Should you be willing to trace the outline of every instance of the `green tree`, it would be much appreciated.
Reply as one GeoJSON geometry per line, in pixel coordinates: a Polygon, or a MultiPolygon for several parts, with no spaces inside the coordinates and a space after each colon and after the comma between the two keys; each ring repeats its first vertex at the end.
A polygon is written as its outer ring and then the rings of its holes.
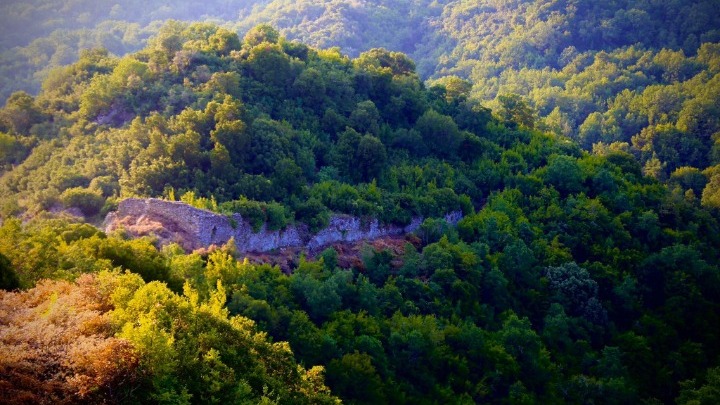
{"type": "Polygon", "coordinates": [[[335,359],[330,362],[327,367],[327,382],[331,389],[343,398],[349,401],[356,401],[362,403],[380,403],[386,400],[383,393],[383,382],[372,363],[372,359],[368,354],[355,352],[343,355],[339,360],[335,359]]]}
{"type": "Polygon", "coordinates": [[[415,130],[419,133],[428,149],[433,153],[440,156],[447,157],[455,156],[463,138],[456,124],[451,117],[437,113],[433,110],[428,110],[418,119],[415,125],[415,130]]]}
{"type": "Polygon", "coordinates": [[[5,130],[18,135],[29,135],[32,126],[39,123],[47,117],[36,104],[35,99],[30,95],[23,91],[19,91],[14,93],[7,98],[4,108],[0,112],[0,123],[7,128],[5,130]]]}
{"type": "Polygon", "coordinates": [[[695,380],[691,380],[681,383],[682,390],[675,402],[680,405],[707,405],[717,403],[720,399],[720,369],[717,368],[707,369],[705,380],[703,385],[698,386],[695,380]]]}
{"type": "Polygon", "coordinates": [[[281,196],[297,194],[303,187],[305,183],[302,170],[292,159],[285,158],[278,161],[274,168],[273,181],[274,185],[279,188],[277,195],[281,196]]]}
{"type": "Polygon", "coordinates": [[[371,135],[366,135],[361,137],[358,143],[355,158],[360,171],[362,180],[369,181],[378,177],[386,165],[387,159],[387,155],[385,147],[379,139],[371,135]]]}
{"type": "Polygon", "coordinates": [[[432,81],[433,86],[439,86],[445,89],[445,101],[452,102],[461,102],[469,97],[472,87],[472,83],[457,76],[452,75],[443,77],[433,82],[432,81]]]}
{"type": "Polygon", "coordinates": [[[702,192],[702,205],[707,207],[716,208],[720,208],[720,174],[715,174],[711,176],[709,181],[705,187],[702,192]]]}
{"type": "Polygon", "coordinates": [[[393,75],[402,75],[413,74],[415,70],[415,64],[411,59],[401,52],[393,52],[380,48],[375,48],[368,51],[364,52],[356,59],[355,64],[358,68],[365,70],[380,70],[387,69],[393,75]]]}
{"type": "Polygon", "coordinates": [[[584,176],[581,168],[576,159],[570,156],[562,155],[556,155],[550,157],[544,176],[546,182],[554,187],[561,193],[565,195],[581,191],[583,186],[584,176]]]}
{"type": "Polygon", "coordinates": [[[380,118],[380,114],[377,108],[373,102],[369,100],[357,103],[356,107],[351,114],[349,119],[349,123],[351,127],[360,133],[369,133],[378,137],[380,131],[379,122],[380,118]]]}
{"type": "Polygon", "coordinates": [[[208,38],[208,50],[216,52],[221,55],[228,55],[231,51],[238,50],[242,47],[237,33],[221,28],[208,38]]]}
{"type": "Polygon", "coordinates": [[[280,45],[267,42],[262,42],[252,48],[247,60],[247,65],[253,79],[257,80],[261,84],[267,87],[264,91],[269,94],[285,94],[292,84],[296,79],[296,73],[290,58],[282,49],[280,45]]]}
{"type": "Polygon", "coordinates": [[[355,169],[357,162],[356,158],[359,144],[362,137],[358,132],[348,126],[343,132],[338,135],[338,140],[334,148],[331,152],[330,158],[336,168],[337,167],[341,175],[345,176],[354,181],[360,181],[362,173],[355,169]]]}
{"type": "Polygon", "coordinates": [[[270,25],[266,24],[261,24],[254,27],[247,32],[242,41],[248,46],[253,47],[265,42],[273,44],[278,43],[280,36],[278,31],[270,25]]]}
{"type": "Polygon", "coordinates": [[[502,108],[501,111],[501,118],[507,123],[514,123],[514,125],[520,125],[529,128],[533,128],[535,124],[535,120],[533,111],[522,97],[516,94],[511,94],[507,95],[502,95],[498,96],[498,100],[502,108]]]}

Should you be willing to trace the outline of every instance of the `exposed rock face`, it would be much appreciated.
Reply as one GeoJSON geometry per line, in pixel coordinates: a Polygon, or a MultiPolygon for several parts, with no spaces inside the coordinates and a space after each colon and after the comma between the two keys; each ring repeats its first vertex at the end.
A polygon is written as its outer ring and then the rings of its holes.
{"type": "MultiPolygon", "coordinates": [[[[381,237],[407,234],[418,229],[424,219],[416,217],[406,226],[380,224],[378,220],[363,221],[359,218],[347,215],[333,215],[327,227],[314,234],[310,233],[304,224],[291,225],[282,230],[271,231],[264,225],[259,231],[254,232],[251,225],[238,214],[234,214],[230,217],[193,207],[184,203],[154,199],[140,199],[130,198],[120,202],[117,211],[109,214],[105,221],[105,230],[109,232],[121,228],[135,236],[156,235],[162,243],[177,242],[187,250],[193,250],[226,243],[233,237],[237,247],[241,252],[266,252],[283,248],[301,248],[312,252],[334,243],[377,239],[381,237]]],[[[457,223],[462,216],[461,212],[454,212],[447,215],[445,219],[452,224],[457,223]]]]}

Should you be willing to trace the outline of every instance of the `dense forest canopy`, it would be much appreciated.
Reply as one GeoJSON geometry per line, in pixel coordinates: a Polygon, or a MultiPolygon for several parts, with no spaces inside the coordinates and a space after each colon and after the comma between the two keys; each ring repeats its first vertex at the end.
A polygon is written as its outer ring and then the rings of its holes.
{"type": "MultiPolygon", "coordinates": [[[[720,399],[720,171],[718,148],[719,42],[713,2],[326,2],[262,2],[239,9],[233,1],[207,2],[204,14],[216,22],[178,22],[193,6],[168,7],[158,2],[59,4],[39,2],[3,5],[17,19],[63,17],[28,31],[60,40],[98,35],[107,8],[116,10],[118,31],[126,50],[93,48],[68,43],[68,57],[48,72],[39,91],[11,93],[0,113],[0,285],[0,342],[0,395],[12,401],[200,403],[559,403],[717,403],[720,399]],[[242,258],[234,243],[186,253],[180,246],[98,229],[104,217],[125,197],[161,197],[224,213],[239,212],[253,223],[279,229],[300,222],[321,230],[333,211],[400,225],[424,216],[420,229],[393,249],[364,246],[350,262],[333,246],[312,257],[293,257],[291,271],[242,258]],[[456,227],[441,218],[452,210],[464,213],[456,227]],[[331,38],[319,48],[296,40],[307,34],[310,42],[331,38]],[[365,32],[362,42],[351,42],[354,30],[365,32]],[[120,19],[137,17],[133,27],[120,19]]],[[[25,43],[21,35],[2,38],[10,72],[41,42],[25,43]]]]}
{"type": "Polygon", "coordinates": [[[367,0],[354,2],[265,0],[251,1],[212,0],[201,3],[184,2],[170,6],[163,1],[74,2],[35,1],[0,5],[3,34],[0,43],[0,99],[5,99],[18,89],[36,95],[43,80],[52,74],[54,68],[76,61],[80,50],[102,47],[117,55],[140,50],[168,19],[213,21],[242,36],[256,24],[269,23],[290,40],[296,39],[319,48],[340,47],[342,53],[354,57],[377,46],[407,54],[416,62],[421,79],[445,83],[469,80],[469,96],[500,112],[505,98],[517,95],[527,105],[530,122],[542,129],[577,140],[585,148],[614,146],[637,155],[646,172],[664,180],[677,169],[688,166],[704,169],[717,163],[718,120],[699,117],[717,116],[720,93],[717,82],[720,23],[716,0],[591,2],[574,0],[494,1],[367,0]]]}

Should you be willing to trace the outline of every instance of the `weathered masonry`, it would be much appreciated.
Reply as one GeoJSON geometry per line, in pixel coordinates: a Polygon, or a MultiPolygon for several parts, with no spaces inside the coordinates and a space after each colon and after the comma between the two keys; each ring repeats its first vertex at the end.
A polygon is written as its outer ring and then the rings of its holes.
{"type": "MultiPolygon", "coordinates": [[[[303,248],[311,251],[335,243],[377,239],[381,237],[411,233],[419,228],[424,218],[416,217],[407,225],[380,224],[377,219],[363,220],[353,216],[336,214],[331,216],[328,226],[314,234],[309,232],[308,227],[303,224],[291,225],[281,230],[269,230],[265,224],[256,233],[251,226],[239,213],[227,216],[196,208],[184,203],[154,199],[143,199],[129,198],[120,202],[117,211],[109,214],[105,221],[105,230],[109,232],[119,228],[125,228],[129,233],[139,236],[152,234],[158,237],[162,243],[176,242],[188,250],[208,247],[212,245],[221,245],[233,238],[240,252],[266,252],[282,248],[303,248]]],[[[461,212],[453,212],[445,216],[445,221],[456,224],[462,216],[461,212]]]]}

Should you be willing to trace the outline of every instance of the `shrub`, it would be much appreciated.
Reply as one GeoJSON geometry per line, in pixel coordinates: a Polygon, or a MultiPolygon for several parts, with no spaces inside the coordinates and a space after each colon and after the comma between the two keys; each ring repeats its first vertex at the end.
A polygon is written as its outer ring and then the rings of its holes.
{"type": "Polygon", "coordinates": [[[76,187],[65,190],[60,196],[60,200],[65,207],[76,207],[82,211],[87,216],[93,216],[98,214],[102,208],[105,201],[101,194],[97,191],[80,187],[76,187]]]}

